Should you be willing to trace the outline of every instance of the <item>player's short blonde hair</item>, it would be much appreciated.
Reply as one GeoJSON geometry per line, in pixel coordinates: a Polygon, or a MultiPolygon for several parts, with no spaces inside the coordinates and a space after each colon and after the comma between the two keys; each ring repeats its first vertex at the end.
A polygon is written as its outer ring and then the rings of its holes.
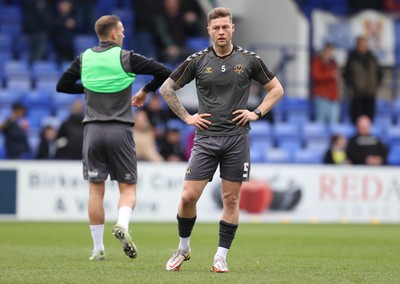
{"type": "Polygon", "coordinates": [[[232,13],[230,9],[226,7],[218,7],[213,9],[208,13],[207,18],[208,24],[210,24],[210,21],[215,19],[220,18],[229,17],[231,22],[232,22],[232,13]]]}
{"type": "Polygon", "coordinates": [[[95,22],[95,31],[98,37],[101,38],[107,38],[111,30],[116,28],[119,21],[120,22],[121,21],[119,17],[115,15],[105,15],[101,17],[95,22]]]}

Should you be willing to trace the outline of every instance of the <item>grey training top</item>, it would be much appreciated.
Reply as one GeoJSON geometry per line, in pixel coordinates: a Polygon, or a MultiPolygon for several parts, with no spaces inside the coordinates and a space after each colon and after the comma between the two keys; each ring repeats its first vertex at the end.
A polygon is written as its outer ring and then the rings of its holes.
{"type": "Polygon", "coordinates": [[[238,126],[232,120],[234,111],[240,109],[246,109],[249,96],[251,81],[253,79],[264,85],[273,79],[275,76],[266,66],[257,54],[248,51],[238,46],[234,46],[231,54],[224,57],[217,56],[214,50],[211,46],[188,57],[169,77],[182,87],[195,79],[199,105],[198,110],[199,114],[206,113],[210,113],[212,117],[207,117],[212,123],[208,129],[204,130],[195,129],[197,134],[216,136],[229,136],[248,133],[249,127],[238,126]]]}

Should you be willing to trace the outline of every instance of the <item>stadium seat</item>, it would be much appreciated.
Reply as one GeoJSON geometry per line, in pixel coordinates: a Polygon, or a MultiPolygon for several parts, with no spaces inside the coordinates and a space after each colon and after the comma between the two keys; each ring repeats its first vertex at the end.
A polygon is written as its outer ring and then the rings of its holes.
{"type": "Polygon", "coordinates": [[[329,128],[326,124],[315,122],[311,122],[304,125],[301,131],[302,139],[305,144],[307,144],[311,140],[315,142],[319,141],[322,143],[329,143],[331,137],[329,128]]]}
{"type": "MultiPolygon", "coordinates": [[[[98,45],[98,41],[97,37],[93,35],[81,34],[80,35],[76,35],[74,39],[74,45],[75,51],[77,55],[89,48],[93,47],[98,45]]],[[[109,1],[112,2],[114,1],[109,1]]]]}
{"type": "Polygon", "coordinates": [[[43,79],[36,81],[36,87],[35,89],[43,94],[43,95],[48,96],[53,96],[54,92],[56,91],[56,87],[58,80],[57,78],[52,78],[48,79],[43,79]]]}
{"type": "Polygon", "coordinates": [[[59,78],[59,68],[57,64],[53,61],[49,60],[50,61],[37,61],[33,62],[32,67],[32,71],[34,80],[58,80],[59,78]]]}
{"type": "Polygon", "coordinates": [[[25,61],[24,61],[11,60],[4,63],[4,72],[5,80],[7,81],[13,79],[31,80],[31,75],[29,66],[27,62],[25,61]]]}
{"type": "Polygon", "coordinates": [[[42,90],[31,90],[25,93],[24,102],[29,106],[30,110],[31,108],[40,107],[52,108],[53,106],[53,92],[46,92],[42,90]]]}
{"type": "Polygon", "coordinates": [[[250,137],[250,141],[269,139],[272,139],[271,126],[267,121],[263,120],[259,120],[257,121],[251,122],[250,127],[251,129],[249,133],[250,137]]]}
{"type": "Polygon", "coordinates": [[[293,161],[294,163],[303,164],[321,164],[322,162],[322,154],[317,151],[313,151],[315,150],[308,148],[306,149],[301,149],[295,152],[293,156],[293,161]]]}
{"type": "Polygon", "coordinates": [[[300,132],[300,128],[297,126],[293,124],[282,122],[284,123],[275,123],[272,128],[272,132],[274,136],[275,139],[292,138],[298,139],[300,132]]]}
{"type": "Polygon", "coordinates": [[[51,115],[52,111],[50,108],[42,107],[38,108],[34,107],[30,107],[32,108],[29,108],[27,116],[28,118],[30,128],[37,132],[41,130],[42,124],[42,120],[47,117],[51,115]]]}
{"type": "Polygon", "coordinates": [[[318,154],[322,155],[326,152],[329,147],[330,143],[330,141],[322,141],[318,139],[317,140],[309,139],[304,145],[304,149],[307,150],[313,151],[316,153],[320,153],[318,154]]]}
{"type": "Polygon", "coordinates": [[[396,144],[398,145],[394,145],[390,148],[389,153],[387,159],[388,164],[390,165],[394,165],[399,166],[400,164],[400,144],[396,144]]]}
{"type": "Polygon", "coordinates": [[[303,110],[299,111],[288,111],[286,115],[286,122],[292,124],[296,125],[301,128],[302,127],[306,124],[310,122],[310,116],[308,110],[303,110]]]}
{"type": "Polygon", "coordinates": [[[208,37],[198,36],[200,37],[188,37],[186,40],[186,47],[196,52],[202,50],[206,48],[210,45],[210,41],[208,37]]]}
{"type": "Polygon", "coordinates": [[[16,97],[17,98],[19,98],[23,96],[29,91],[30,91],[32,86],[31,81],[30,79],[26,79],[22,78],[18,79],[13,77],[13,78],[8,80],[6,85],[6,89],[12,93],[12,95],[16,97]]]}
{"type": "Polygon", "coordinates": [[[266,150],[273,147],[273,143],[272,139],[266,139],[262,140],[253,140],[255,141],[250,140],[250,150],[251,160],[257,162],[263,162],[264,160],[264,154],[266,150]]]}
{"type": "Polygon", "coordinates": [[[355,133],[355,127],[350,123],[340,123],[332,125],[331,124],[330,129],[331,135],[337,135],[339,134],[344,136],[348,138],[354,135],[355,133]]]}
{"type": "Polygon", "coordinates": [[[290,154],[291,158],[293,156],[295,152],[299,151],[302,147],[302,144],[300,139],[278,139],[276,145],[278,148],[286,150],[290,154]]]}
{"type": "Polygon", "coordinates": [[[391,127],[387,129],[386,138],[386,142],[389,146],[390,147],[391,145],[400,144],[400,125],[396,125],[398,126],[391,127]]]}
{"type": "Polygon", "coordinates": [[[267,148],[264,152],[264,161],[267,163],[290,163],[291,161],[290,153],[284,149],[276,148],[267,148]]]}
{"type": "MultiPolygon", "coordinates": [[[[6,157],[5,146],[4,137],[2,133],[0,133],[0,159],[5,159],[6,157]]],[[[0,123],[2,122],[0,119],[0,123]]]]}
{"type": "Polygon", "coordinates": [[[12,36],[7,33],[0,33],[0,50],[3,52],[9,52],[11,53],[13,47],[12,36]]]}

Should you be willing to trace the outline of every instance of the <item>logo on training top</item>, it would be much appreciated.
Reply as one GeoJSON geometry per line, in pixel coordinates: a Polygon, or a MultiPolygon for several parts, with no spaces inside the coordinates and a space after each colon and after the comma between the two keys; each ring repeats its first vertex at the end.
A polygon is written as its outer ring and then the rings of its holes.
{"type": "Polygon", "coordinates": [[[212,72],[212,67],[206,67],[204,72],[207,74],[211,74],[213,71],[212,72]]]}
{"type": "Polygon", "coordinates": [[[90,178],[96,178],[98,175],[98,170],[96,169],[92,171],[88,171],[88,174],[90,178]]]}
{"type": "Polygon", "coordinates": [[[239,75],[243,74],[245,69],[244,69],[243,65],[238,64],[238,66],[237,64],[234,68],[235,73],[239,74],[239,75]]]}
{"type": "Polygon", "coordinates": [[[191,174],[192,170],[191,167],[189,167],[186,169],[186,173],[184,174],[188,175],[191,174]]]}

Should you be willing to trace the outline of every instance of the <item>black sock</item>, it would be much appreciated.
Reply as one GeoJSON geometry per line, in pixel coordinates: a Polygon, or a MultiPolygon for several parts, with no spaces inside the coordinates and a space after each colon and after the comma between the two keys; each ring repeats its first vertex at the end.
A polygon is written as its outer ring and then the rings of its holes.
{"type": "Polygon", "coordinates": [[[224,247],[222,248],[230,249],[230,247],[232,243],[236,233],[238,226],[238,224],[231,224],[221,220],[219,224],[219,247],[224,247]]]}
{"type": "Polygon", "coordinates": [[[190,236],[196,220],[196,217],[190,218],[185,218],[179,217],[177,214],[178,226],[179,235],[181,238],[185,238],[190,237],[190,236]]]}

